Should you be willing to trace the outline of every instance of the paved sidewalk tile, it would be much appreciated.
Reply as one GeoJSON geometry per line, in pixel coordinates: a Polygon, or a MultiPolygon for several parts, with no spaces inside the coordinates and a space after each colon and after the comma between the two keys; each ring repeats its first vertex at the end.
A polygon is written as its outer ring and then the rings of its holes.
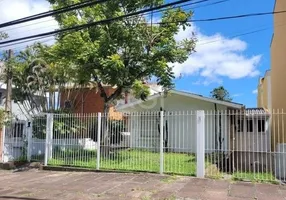
{"type": "Polygon", "coordinates": [[[228,181],[221,180],[199,179],[191,177],[165,176],[150,174],[128,174],[104,173],[82,172],[63,172],[41,171],[29,171],[14,173],[7,171],[0,171],[0,200],[58,200],[151,200],[286,200],[286,187],[277,185],[265,184],[255,184],[243,182],[238,182],[232,183],[228,181]]]}

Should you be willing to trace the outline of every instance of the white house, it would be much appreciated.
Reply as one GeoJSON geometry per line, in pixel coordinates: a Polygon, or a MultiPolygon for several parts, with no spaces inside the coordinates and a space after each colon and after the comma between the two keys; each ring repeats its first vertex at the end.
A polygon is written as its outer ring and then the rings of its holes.
{"type": "Polygon", "coordinates": [[[241,104],[230,102],[217,100],[186,92],[175,90],[171,90],[166,97],[161,93],[157,93],[151,96],[145,101],[138,100],[124,105],[117,106],[117,111],[129,112],[133,113],[129,118],[129,128],[131,140],[131,147],[139,147],[157,150],[159,142],[159,125],[160,119],[159,112],[162,108],[164,112],[164,135],[165,147],[168,151],[177,152],[184,152],[195,153],[196,149],[196,127],[197,123],[196,112],[198,110],[204,110],[205,112],[206,151],[212,152],[217,149],[230,149],[230,139],[229,141],[231,130],[230,117],[229,113],[242,109],[244,106],[241,104]]]}

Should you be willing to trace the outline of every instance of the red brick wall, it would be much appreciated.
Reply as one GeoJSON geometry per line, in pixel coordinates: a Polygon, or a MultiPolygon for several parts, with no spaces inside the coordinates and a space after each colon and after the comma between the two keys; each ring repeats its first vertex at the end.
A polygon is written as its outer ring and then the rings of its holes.
{"type": "MultiPolygon", "coordinates": [[[[61,92],[61,97],[60,102],[61,108],[64,108],[64,102],[67,100],[71,100],[74,111],[74,113],[92,113],[103,112],[104,107],[104,103],[103,99],[100,95],[100,92],[96,89],[90,89],[86,88],[88,89],[72,89],[68,92],[67,90],[63,92],[61,92]]],[[[115,89],[111,88],[112,87],[109,87],[105,88],[107,95],[108,95],[112,94],[115,89]]]]}

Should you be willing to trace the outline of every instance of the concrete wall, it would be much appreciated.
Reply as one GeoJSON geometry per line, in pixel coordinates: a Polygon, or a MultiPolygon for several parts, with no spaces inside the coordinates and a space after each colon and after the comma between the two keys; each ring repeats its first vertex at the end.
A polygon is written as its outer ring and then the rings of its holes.
{"type": "MultiPolygon", "coordinates": [[[[253,132],[249,132],[245,131],[241,132],[236,131],[234,134],[234,150],[236,151],[257,152],[270,152],[271,150],[271,139],[269,127],[269,119],[265,117],[255,117],[250,119],[253,121],[253,132]],[[258,132],[258,119],[266,120],[265,121],[265,132],[258,132]]],[[[243,126],[246,127],[246,125],[243,126]]]]}
{"type": "MultiPolygon", "coordinates": [[[[274,32],[273,39],[271,47],[271,73],[272,103],[272,109],[282,109],[286,110],[286,90],[284,89],[286,73],[286,59],[285,55],[286,43],[286,26],[283,26],[286,20],[286,13],[282,13],[274,15],[274,32]]],[[[275,150],[278,143],[286,143],[285,137],[286,139],[285,132],[281,132],[282,128],[282,124],[280,121],[280,125],[274,126],[272,132],[273,150],[275,150]],[[279,129],[280,133],[278,135],[279,129]]],[[[276,0],[275,11],[282,11],[286,10],[286,0],[276,0]]],[[[285,123],[285,120],[282,121],[285,123]]]]}
{"type": "Polygon", "coordinates": [[[257,92],[258,90],[257,99],[257,106],[260,108],[264,108],[268,110],[271,110],[272,106],[271,105],[271,74],[270,70],[266,71],[266,72],[264,77],[260,78],[258,87],[257,92]]]}

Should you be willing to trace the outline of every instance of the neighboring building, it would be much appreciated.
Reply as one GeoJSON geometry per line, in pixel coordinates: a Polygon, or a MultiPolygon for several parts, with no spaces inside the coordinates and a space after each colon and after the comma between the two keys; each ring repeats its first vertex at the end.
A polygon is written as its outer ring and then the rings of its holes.
{"type": "Polygon", "coordinates": [[[272,107],[271,102],[271,71],[269,70],[265,73],[264,77],[259,78],[259,81],[257,91],[257,105],[259,108],[263,108],[269,111],[271,111],[272,107]]]}
{"type": "MultiPolygon", "coordinates": [[[[286,82],[286,59],[285,55],[286,43],[286,27],[282,26],[286,21],[286,13],[280,13],[274,15],[274,30],[271,47],[271,85],[272,107],[274,109],[282,109],[286,110],[286,90],[283,88],[286,82]]],[[[286,9],[286,0],[276,0],[275,5],[274,12],[285,11],[286,9]]]]}
{"type": "MultiPolygon", "coordinates": [[[[65,90],[61,91],[60,98],[60,106],[61,108],[72,109],[74,113],[94,113],[103,112],[104,110],[104,103],[103,99],[100,94],[100,92],[98,88],[91,88],[85,87],[87,88],[72,88],[70,89],[66,88],[65,90]]],[[[118,106],[133,102],[137,100],[132,94],[123,94],[124,98],[120,100],[116,100],[113,105],[115,105],[110,107],[110,113],[114,115],[116,115],[115,113],[114,106],[118,106]]],[[[162,87],[155,84],[148,84],[150,88],[150,91],[151,95],[155,94],[162,91],[162,87]]],[[[116,87],[106,86],[104,86],[104,87],[108,97],[109,96],[116,90],[116,87]]]]}
{"type": "MultiPolygon", "coordinates": [[[[73,110],[74,113],[94,113],[103,112],[104,108],[104,103],[103,99],[100,94],[100,92],[98,88],[91,88],[85,87],[87,88],[78,88],[64,89],[64,90],[60,92],[60,107],[62,108],[69,109],[73,110]]],[[[108,86],[104,86],[105,90],[108,96],[112,94],[115,90],[117,88],[115,88],[108,86]]]]}
{"type": "MultiPolygon", "coordinates": [[[[220,118],[222,128],[223,127],[228,125],[228,129],[223,129],[221,135],[229,136],[230,124],[228,118],[229,118],[224,112],[229,111],[241,110],[244,106],[241,104],[217,100],[186,92],[175,90],[171,90],[167,96],[159,93],[151,96],[145,101],[138,100],[134,102],[116,107],[116,110],[126,112],[138,113],[138,117],[133,117],[131,122],[128,123],[133,125],[130,129],[132,138],[131,141],[131,146],[141,146],[151,148],[155,145],[151,142],[156,137],[159,143],[159,135],[158,128],[160,121],[159,111],[162,109],[167,113],[168,129],[169,136],[168,147],[172,151],[179,151],[195,153],[196,149],[196,110],[206,110],[206,126],[205,130],[209,132],[206,136],[206,141],[210,141],[210,138],[214,138],[214,128],[215,116],[214,111],[216,106],[218,111],[222,111],[220,118]],[[184,151],[180,148],[176,149],[176,147],[184,147],[184,151]],[[142,115],[146,113],[146,117],[142,115]]],[[[223,149],[230,149],[230,141],[229,138],[224,140],[223,149]]],[[[209,147],[206,148],[215,150],[214,142],[212,143],[208,143],[209,147]]]]}
{"type": "MultiPolygon", "coordinates": [[[[272,133],[272,150],[277,150],[277,144],[286,142],[286,133],[284,130],[284,125],[286,121],[282,113],[286,111],[286,91],[284,88],[286,81],[286,59],[285,55],[286,43],[286,27],[282,25],[286,22],[286,13],[280,13],[274,15],[274,30],[273,37],[271,43],[271,69],[266,72],[264,77],[259,79],[257,102],[258,106],[268,110],[272,113],[271,123],[270,125],[272,133]]],[[[286,0],[276,0],[275,3],[274,12],[285,11],[286,9],[286,0]]]]}
{"type": "Polygon", "coordinates": [[[197,139],[197,125],[198,119],[195,111],[202,110],[206,111],[204,120],[205,128],[205,149],[206,153],[211,153],[219,151],[225,154],[232,154],[234,158],[241,158],[233,160],[237,170],[252,170],[255,163],[262,163],[266,170],[271,170],[270,163],[270,152],[271,142],[269,128],[269,113],[263,109],[245,109],[243,105],[237,103],[218,100],[182,91],[175,90],[171,90],[167,96],[159,93],[151,96],[145,101],[138,100],[128,104],[117,106],[116,110],[134,114],[129,116],[127,120],[128,128],[131,136],[130,143],[130,147],[139,147],[151,150],[158,151],[160,138],[160,116],[159,112],[162,108],[164,112],[164,148],[171,152],[196,153],[197,139]]]}

